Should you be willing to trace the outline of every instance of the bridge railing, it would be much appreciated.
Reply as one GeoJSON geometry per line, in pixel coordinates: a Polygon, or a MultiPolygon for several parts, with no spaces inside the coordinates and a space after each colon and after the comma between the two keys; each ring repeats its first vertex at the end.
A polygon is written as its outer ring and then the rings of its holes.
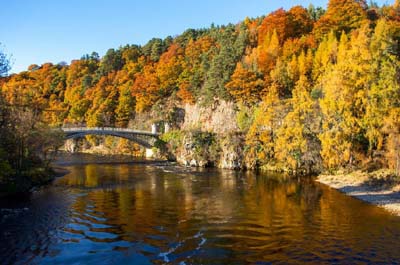
{"type": "Polygon", "coordinates": [[[121,132],[134,133],[152,135],[160,135],[157,133],[153,133],[149,131],[136,130],[127,128],[123,128],[107,127],[61,127],[61,128],[64,132],[68,132],[87,131],[106,131],[121,132]]]}

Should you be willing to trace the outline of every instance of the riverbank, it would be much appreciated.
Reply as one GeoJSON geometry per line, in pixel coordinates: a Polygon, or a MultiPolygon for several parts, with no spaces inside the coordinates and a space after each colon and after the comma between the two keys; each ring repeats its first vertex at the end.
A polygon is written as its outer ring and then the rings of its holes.
{"type": "Polygon", "coordinates": [[[347,174],[325,175],[321,175],[317,177],[316,181],[338,190],[348,195],[383,208],[400,217],[400,178],[395,176],[389,170],[378,170],[370,173],[358,171],[347,174]]]}
{"type": "Polygon", "coordinates": [[[26,195],[37,189],[50,183],[55,179],[63,176],[69,173],[69,171],[63,168],[58,166],[54,167],[53,166],[48,168],[40,168],[42,167],[32,169],[28,172],[26,172],[20,176],[10,177],[9,181],[0,184],[0,199],[26,195]]]}

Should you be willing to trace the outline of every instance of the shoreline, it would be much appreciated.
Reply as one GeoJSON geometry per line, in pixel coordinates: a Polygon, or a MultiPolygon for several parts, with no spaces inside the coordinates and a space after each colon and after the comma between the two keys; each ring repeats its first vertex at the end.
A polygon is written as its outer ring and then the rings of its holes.
{"type": "Polygon", "coordinates": [[[319,175],[316,179],[316,181],[339,191],[347,195],[382,208],[395,215],[400,216],[400,185],[385,185],[385,180],[377,181],[368,173],[365,173],[358,171],[347,174],[329,175],[319,175]]]}

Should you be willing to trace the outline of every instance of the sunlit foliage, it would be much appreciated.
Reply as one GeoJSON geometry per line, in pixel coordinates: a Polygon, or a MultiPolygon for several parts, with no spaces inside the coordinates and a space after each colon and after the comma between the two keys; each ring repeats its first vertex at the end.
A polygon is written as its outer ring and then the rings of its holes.
{"type": "Polygon", "coordinates": [[[399,131],[398,110],[400,103],[399,75],[400,7],[398,0],[391,6],[378,7],[363,0],[330,0],[326,11],[321,8],[295,6],[288,10],[279,9],[261,18],[246,18],[236,25],[214,26],[204,29],[188,29],[180,35],[163,39],[153,38],[144,46],[128,45],[115,49],[109,49],[103,57],[94,52],[68,64],[32,64],[27,71],[0,79],[1,90],[5,101],[12,105],[28,106],[47,123],[55,125],[69,124],[93,126],[129,126],[131,120],[144,113],[157,112],[155,116],[169,120],[168,108],[182,108],[188,104],[198,104],[211,108],[221,100],[233,101],[237,103],[239,127],[246,143],[245,150],[249,166],[260,166],[272,163],[280,163],[293,170],[309,169],[321,163],[327,168],[335,168],[360,165],[367,160],[378,156],[379,152],[387,152],[386,161],[389,166],[396,167],[397,135],[399,131]],[[243,110],[256,110],[254,113],[243,110]]]}

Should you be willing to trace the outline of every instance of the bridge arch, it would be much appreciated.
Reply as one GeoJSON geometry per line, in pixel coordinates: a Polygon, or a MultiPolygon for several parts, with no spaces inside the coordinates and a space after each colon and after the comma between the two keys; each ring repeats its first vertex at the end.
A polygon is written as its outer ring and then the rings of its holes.
{"type": "Polygon", "coordinates": [[[66,139],[74,139],[83,137],[87,135],[104,135],[118,137],[127,139],[132,141],[148,149],[155,147],[155,144],[158,139],[159,134],[154,132],[143,131],[124,128],[102,127],[77,127],[73,128],[60,128],[64,133],[66,139]]]}

